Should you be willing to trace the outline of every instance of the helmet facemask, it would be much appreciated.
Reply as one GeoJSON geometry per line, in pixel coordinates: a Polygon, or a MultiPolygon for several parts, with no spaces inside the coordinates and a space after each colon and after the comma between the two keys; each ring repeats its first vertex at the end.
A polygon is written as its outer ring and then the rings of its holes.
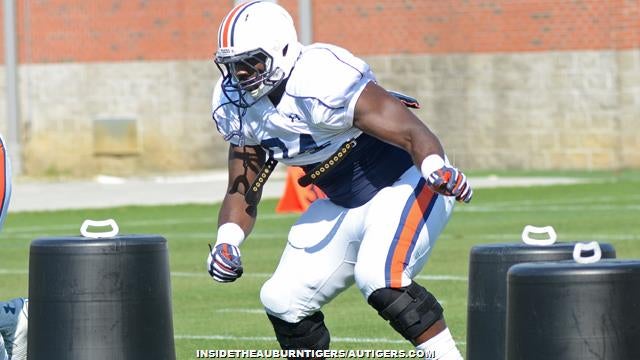
{"type": "Polygon", "coordinates": [[[215,62],[223,76],[222,89],[228,100],[235,105],[244,108],[249,107],[268,94],[284,80],[285,74],[280,68],[274,66],[274,61],[272,56],[261,48],[231,56],[221,56],[217,54],[215,62]]]}

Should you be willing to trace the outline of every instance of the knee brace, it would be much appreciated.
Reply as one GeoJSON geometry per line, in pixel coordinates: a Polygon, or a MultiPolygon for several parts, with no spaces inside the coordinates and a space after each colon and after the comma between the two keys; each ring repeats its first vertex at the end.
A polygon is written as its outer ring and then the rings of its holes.
{"type": "Polygon", "coordinates": [[[329,350],[330,336],[329,332],[324,323],[324,316],[320,311],[296,323],[290,323],[268,314],[267,315],[273,326],[278,342],[283,350],[329,350]]]}
{"type": "Polygon", "coordinates": [[[442,318],[443,309],[434,296],[423,287],[412,281],[412,284],[406,287],[396,289],[392,288],[383,288],[375,290],[368,298],[368,303],[377,310],[379,315],[389,322],[392,327],[405,338],[413,343],[415,339],[436,322],[442,318]]]}

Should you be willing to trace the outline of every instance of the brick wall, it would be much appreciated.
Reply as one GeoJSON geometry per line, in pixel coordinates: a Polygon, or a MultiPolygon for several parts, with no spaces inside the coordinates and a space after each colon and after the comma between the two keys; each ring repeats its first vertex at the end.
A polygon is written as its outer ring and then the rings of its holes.
{"type": "Polygon", "coordinates": [[[353,1],[327,0],[314,2],[315,21],[314,32],[317,41],[334,42],[354,50],[358,53],[370,55],[408,53],[412,54],[435,53],[484,53],[638,48],[640,43],[640,2],[620,0],[501,0],[456,0],[452,1],[430,0],[417,1],[405,0],[353,1]]]}
{"type": "MultiPolygon", "coordinates": [[[[348,48],[358,55],[479,53],[578,50],[620,50],[640,47],[640,2],[636,0],[368,0],[349,1],[338,0],[312,1],[314,41],[335,43],[348,48]]],[[[20,62],[25,63],[128,61],[144,60],[209,59],[214,51],[217,26],[233,4],[230,0],[136,0],[17,0],[20,62]]],[[[297,21],[297,0],[279,0],[280,4],[287,8],[297,21]]]]}
{"type": "Polygon", "coordinates": [[[199,0],[180,1],[172,0],[135,1],[115,0],[44,0],[40,1],[26,0],[18,0],[19,56],[22,63],[89,62],[207,58],[212,54],[215,25],[225,12],[225,6],[212,6],[213,1],[199,0]]]}
{"type": "MultiPolygon", "coordinates": [[[[449,152],[461,166],[480,169],[511,168],[515,169],[604,168],[640,167],[640,0],[428,0],[418,1],[400,0],[312,1],[314,41],[335,43],[346,47],[371,63],[382,85],[418,96],[425,106],[418,114],[440,135],[449,152]]],[[[20,74],[19,78],[25,171],[31,174],[60,173],[77,174],[99,172],[126,173],[140,169],[152,171],[179,170],[224,166],[225,149],[209,119],[210,90],[218,75],[212,61],[218,24],[234,3],[230,0],[135,0],[17,0],[20,74]],[[134,119],[139,132],[139,153],[129,156],[106,156],[95,153],[94,132],[96,119],[134,119]]],[[[0,95],[0,131],[6,131],[5,97],[0,95]]],[[[297,0],[279,0],[297,20],[297,0]]]]}

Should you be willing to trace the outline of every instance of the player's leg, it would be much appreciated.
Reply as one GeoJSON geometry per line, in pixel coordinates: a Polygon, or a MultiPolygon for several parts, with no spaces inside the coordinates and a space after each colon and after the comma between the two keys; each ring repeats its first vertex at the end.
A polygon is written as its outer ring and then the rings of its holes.
{"type": "Polygon", "coordinates": [[[0,332],[4,340],[4,347],[11,360],[22,360],[26,359],[27,351],[28,306],[28,299],[20,298],[16,298],[5,302],[0,302],[0,332]]]}
{"type": "Polygon", "coordinates": [[[419,348],[436,354],[436,359],[462,359],[457,349],[444,320],[443,311],[435,296],[422,286],[412,280],[422,269],[428,260],[437,239],[450,217],[453,206],[453,199],[434,194],[426,187],[418,171],[412,168],[392,187],[382,190],[372,201],[368,209],[366,233],[361,244],[355,269],[355,281],[368,302],[399,333],[419,348]]]}
{"type": "Polygon", "coordinates": [[[276,337],[282,349],[287,350],[305,349],[306,350],[325,350],[329,349],[330,339],[329,331],[324,323],[324,314],[320,311],[319,311],[294,323],[290,323],[272,315],[268,314],[267,315],[273,326],[276,337]]]}
{"type": "Polygon", "coordinates": [[[19,317],[17,322],[16,331],[14,335],[14,341],[11,360],[27,360],[27,348],[28,320],[28,316],[29,300],[26,298],[20,298],[15,301],[22,300],[22,306],[19,317]]]}
{"type": "Polygon", "coordinates": [[[327,200],[316,200],[290,230],[288,242],[276,270],[272,276],[261,288],[261,300],[272,324],[278,340],[283,349],[310,349],[315,350],[328,349],[330,339],[329,332],[324,323],[320,308],[353,283],[353,268],[358,247],[359,238],[353,234],[353,222],[359,218],[353,209],[349,210],[337,206],[327,200]]]}
{"type": "MultiPolygon", "coordinates": [[[[26,299],[18,298],[5,302],[0,302],[0,360],[8,359],[10,355],[12,360],[21,360],[26,359],[27,333],[27,312],[26,299]]],[[[2,229],[8,210],[11,194],[11,168],[8,153],[4,139],[0,135],[0,230],[2,229]]]]}

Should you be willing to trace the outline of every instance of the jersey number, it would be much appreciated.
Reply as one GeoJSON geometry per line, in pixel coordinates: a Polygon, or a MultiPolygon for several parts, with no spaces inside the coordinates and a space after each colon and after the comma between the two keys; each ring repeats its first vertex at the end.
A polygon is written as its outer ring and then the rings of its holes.
{"type": "MultiPolygon", "coordinates": [[[[307,152],[312,153],[317,151],[329,145],[329,141],[321,146],[318,146],[317,144],[309,134],[300,134],[298,141],[290,143],[290,145],[297,146],[299,149],[298,154],[306,153],[307,152]]],[[[289,159],[289,149],[286,145],[281,139],[277,138],[269,138],[261,141],[261,147],[268,149],[270,156],[273,157],[275,149],[279,149],[282,153],[282,159],[289,159]]]]}

